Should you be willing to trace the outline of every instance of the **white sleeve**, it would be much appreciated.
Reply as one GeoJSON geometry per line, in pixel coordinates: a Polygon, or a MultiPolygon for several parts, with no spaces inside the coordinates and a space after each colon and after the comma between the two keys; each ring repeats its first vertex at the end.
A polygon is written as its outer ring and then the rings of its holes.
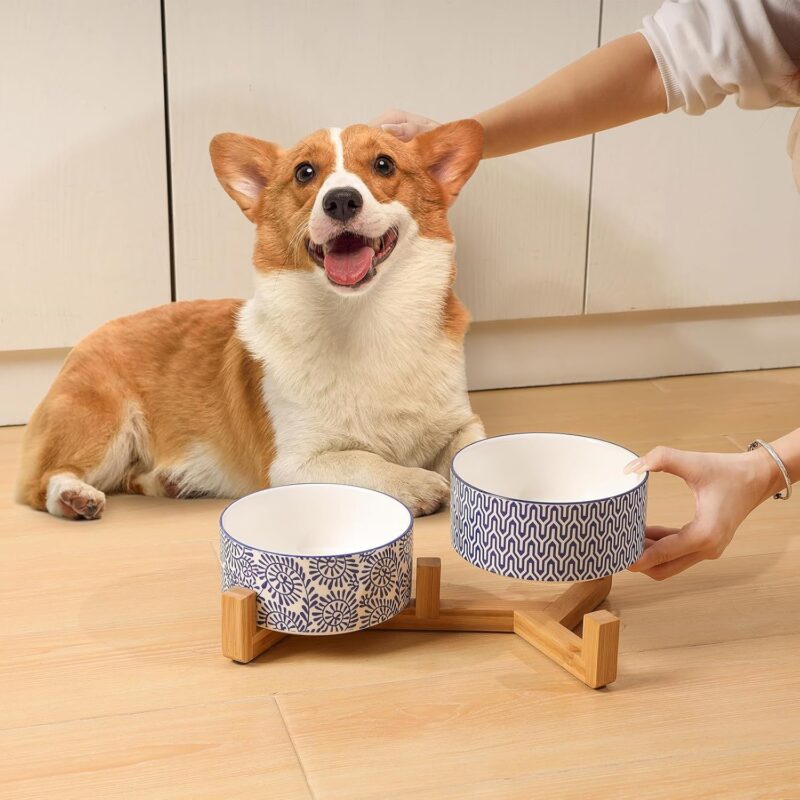
{"type": "Polygon", "coordinates": [[[700,114],[718,105],[730,94],[736,94],[739,107],[750,109],[763,109],[778,105],[800,105],[800,93],[788,78],[799,69],[781,43],[800,39],[800,2],[796,0],[666,0],[655,14],[644,19],[642,32],[653,51],[667,94],[669,111],[682,107],[690,114],[700,114]]]}

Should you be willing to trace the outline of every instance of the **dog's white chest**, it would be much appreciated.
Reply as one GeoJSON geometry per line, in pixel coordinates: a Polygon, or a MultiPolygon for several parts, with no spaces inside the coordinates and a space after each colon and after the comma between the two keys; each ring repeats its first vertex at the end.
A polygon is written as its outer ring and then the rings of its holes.
{"type": "MultiPolygon", "coordinates": [[[[457,429],[471,418],[465,382],[462,345],[447,338],[442,331],[441,309],[448,273],[428,252],[426,263],[405,262],[403,274],[387,275],[378,295],[358,302],[330,302],[330,292],[315,274],[286,272],[263,281],[256,299],[245,305],[240,322],[240,335],[264,365],[264,397],[274,431],[277,456],[301,459],[328,450],[366,450],[405,467],[429,465],[457,429]]],[[[439,258],[451,257],[451,252],[443,252],[439,258]]]]}
{"type": "Polygon", "coordinates": [[[419,467],[432,460],[469,413],[464,384],[463,361],[457,347],[443,339],[438,345],[398,347],[354,348],[338,354],[328,345],[302,354],[275,351],[265,362],[264,395],[275,432],[278,451],[284,448],[311,453],[320,449],[345,449],[368,450],[396,463],[419,467]]]}

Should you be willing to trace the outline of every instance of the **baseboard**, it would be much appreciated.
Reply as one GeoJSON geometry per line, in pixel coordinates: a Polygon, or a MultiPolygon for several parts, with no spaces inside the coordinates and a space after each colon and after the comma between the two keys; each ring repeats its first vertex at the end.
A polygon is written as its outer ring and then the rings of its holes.
{"type": "MultiPolygon", "coordinates": [[[[468,382],[472,390],[655,377],[785,367],[800,365],[800,303],[735,307],[474,323],[466,342],[468,382]]],[[[23,424],[46,392],[69,350],[63,349],[0,352],[0,425],[23,424]]]]}
{"type": "Polygon", "coordinates": [[[642,378],[800,366],[800,302],[789,303],[683,310],[475,323],[468,334],[466,346],[468,383],[471,390],[642,378]]]}

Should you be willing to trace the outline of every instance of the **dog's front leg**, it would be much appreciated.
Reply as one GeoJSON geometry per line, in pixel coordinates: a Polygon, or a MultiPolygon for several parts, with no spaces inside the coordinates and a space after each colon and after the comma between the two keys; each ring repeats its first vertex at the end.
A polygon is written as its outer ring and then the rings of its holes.
{"type": "Polygon", "coordinates": [[[367,451],[348,450],[344,451],[330,451],[315,455],[307,459],[277,459],[270,471],[271,485],[282,485],[301,482],[329,482],[342,483],[380,491],[395,497],[406,505],[415,517],[434,513],[446,503],[449,497],[449,482],[441,475],[434,471],[397,465],[367,451]]]}
{"type": "Polygon", "coordinates": [[[456,431],[448,443],[437,456],[432,467],[435,471],[449,479],[451,462],[456,453],[464,447],[482,439],[486,436],[482,422],[478,416],[474,415],[468,423],[456,431]]]}

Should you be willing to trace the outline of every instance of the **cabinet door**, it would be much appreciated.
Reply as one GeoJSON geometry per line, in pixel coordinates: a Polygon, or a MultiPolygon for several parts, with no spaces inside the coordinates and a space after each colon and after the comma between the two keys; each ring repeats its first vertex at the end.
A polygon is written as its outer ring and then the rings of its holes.
{"type": "Polygon", "coordinates": [[[31,0],[0,3],[0,257],[0,350],[66,347],[107,319],[170,300],[170,279],[160,11],[159,0],[72,0],[65,3],[31,0]]]}
{"type": "MultiPolygon", "coordinates": [[[[213,134],[231,129],[289,145],[316,129],[368,120],[389,106],[405,108],[442,120],[469,116],[523,90],[560,65],[597,45],[600,3],[583,0],[498,0],[489,7],[484,0],[405,0],[341,0],[330,2],[243,0],[166,0],[167,46],[170,87],[177,290],[179,298],[248,295],[251,290],[250,261],[253,236],[248,224],[215,181],[206,150],[213,134]]],[[[581,313],[583,300],[591,140],[582,139],[482,164],[452,211],[460,256],[458,287],[477,320],[581,313]]]]}
{"type": "MultiPolygon", "coordinates": [[[[800,299],[800,199],[794,185],[784,143],[795,111],[783,107],[760,112],[740,110],[731,99],[699,118],[677,111],[596,136],[589,249],[587,307],[589,313],[759,303],[800,299]]],[[[659,0],[604,0],[602,33],[605,41],[640,28],[642,17],[660,6],[659,0]]]]}

